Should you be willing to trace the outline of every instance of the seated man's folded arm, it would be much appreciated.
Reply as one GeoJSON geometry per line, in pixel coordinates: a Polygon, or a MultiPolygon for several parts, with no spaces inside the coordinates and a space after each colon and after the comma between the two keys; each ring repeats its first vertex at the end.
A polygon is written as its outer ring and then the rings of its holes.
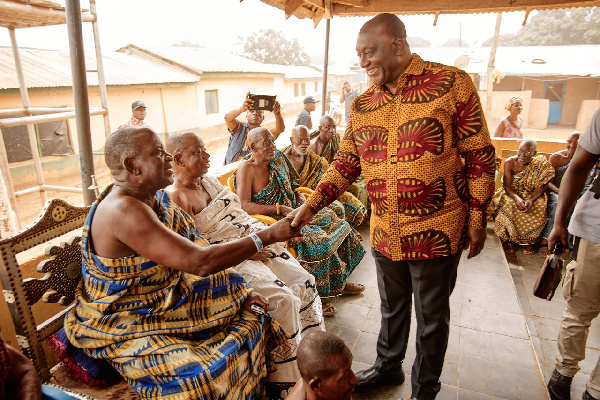
{"type": "Polygon", "coordinates": [[[252,202],[252,197],[253,171],[247,163],[242,162],[236,173],[236,184],[237,186],[236,191],[241,203],[242,209],[249,214],[277,214],[277,209],[276,205],[264,205],[252,202]]]}
{"type": "Polygon", "coordinates": [[[511,157],[506,160],[505,163],[503,178],[503,187],[507,195],[515,201],[519,206],[519,200],[523,201],[518,194],[513,190],[512,186],[513,174],[513,170],[514,164],[516,157],[511,157]]]}
{"type": "MultiPolygon", "coordinates": [[[[122,214],[119,229],[115,230],[116,239],[144,257],[171,268],[201,276],[206,276],[236,265],[245,260],[257,252],[257,248],[252,238],[243,238],[235,241],[217,245],[202,247],[172,231],[163,224],[151,208],[138,206],[139,207],[129,207],[126,215],[122,214]]],[[[283,220],[280,224],[276,224],[257,233],[264,246],[280,241],[284,241],[297,234],[292,229],[288,229],[290,221],[283,220]]],[[[95,243],[99,240],[95,237],[95,243]]]]}

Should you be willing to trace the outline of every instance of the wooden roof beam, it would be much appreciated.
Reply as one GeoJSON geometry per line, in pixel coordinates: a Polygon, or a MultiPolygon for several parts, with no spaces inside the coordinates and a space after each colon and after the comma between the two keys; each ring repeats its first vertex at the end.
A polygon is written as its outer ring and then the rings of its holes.
{"type": "MultiPolygon", "coordinates": [[[[25,20],[31,21],[36,20],[40,22],[36,25],[42,26],[49,25],[66,24],[66,14],[64,10],[57,10],[49,8],[36,6],[28,4],[5,1],[0,1],[0,24],[5,25],[3,24],[5,17],[3,16],[22,16],[25,24],[29,24],[25,20]]],[[[86,14],[82,13],[82,22],[95,22],[95,16],[91,14],[86,14]]],[[[10,26],[15,28],[24,27],[15,22],[10,24],[10,26]]]]}
{"type": "Polygon", "coordinates": [[[304,1],[305,0],[287,0],[285,3],[285,9],[284,7],[285,14],[285,18],[287,19],[294,14],[294,13],[297,9],[303,5],[304,1]]]}

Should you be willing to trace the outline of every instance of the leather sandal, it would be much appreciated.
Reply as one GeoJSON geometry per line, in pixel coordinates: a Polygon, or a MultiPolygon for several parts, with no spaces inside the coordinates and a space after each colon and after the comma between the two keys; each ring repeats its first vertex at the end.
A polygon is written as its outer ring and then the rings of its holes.
{"type": "Polygon", "coordinates": [[[533,246],[531,245],[525,245],[523,249],[523,253],[526,255],[531,255],[535,254],[535,250],[533,246]]]}
{"type": "Polygon", "coordinates": [[[515,253],[515,249],[514,244],[508,241],[503,243],[502,242],[502,246],[506,254],[513,254],[515,253]]]}
{"type": "Polygon", "coordinates": [[[347,281],[344,287],[342,294],[349,295],[354,295],[362,293],[365,289],[364,285],[349,281],[347,281]]]}
{"type": "Polygon", "coordinates": [[[335,307],[333,303],[323,303],[322,306],[323,317],[333,317],[338,311],[336,307],[335,307]]]}

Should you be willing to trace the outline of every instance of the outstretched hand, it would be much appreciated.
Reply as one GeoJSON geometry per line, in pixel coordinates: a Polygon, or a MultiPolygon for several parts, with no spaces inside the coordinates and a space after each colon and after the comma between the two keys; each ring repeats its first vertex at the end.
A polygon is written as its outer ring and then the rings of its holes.
{"type": "Polygon", "coordinates": [[[306,204],[302,204],[299,208],[294,209],[293,211],[288,214],[288,217],[293,217],[292,224],[291,222],[292,227],[302,227],[308,224],[312,219],[315,213],[315,211],[310,206],[306,204]]]}
{"type": "Polygon", "coordinates": [[[486,228],[478,228],[468,227],[467,232],[467,237],[466,248],[470,249],[466,259],[469,259],[478,255],[481,251],[483,249],[486,238],[486,228]]]}
{"type": "Polygon", "coordinates": [[[291,213],[284,218],[278,221],[269,227],[273,236],[274,242],[283,242],[295,237],[301,237],[301,226],[292,226],[293,217],[291,217],[291,213]]]}

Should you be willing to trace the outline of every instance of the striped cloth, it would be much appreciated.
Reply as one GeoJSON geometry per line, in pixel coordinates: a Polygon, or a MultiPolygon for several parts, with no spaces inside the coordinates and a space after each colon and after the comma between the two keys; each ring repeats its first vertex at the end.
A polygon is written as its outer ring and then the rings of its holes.
{"type": "MultiPolygon", "coordinates": [[[[93,358],[104,359],[111,363],[143,399],[250,399],[263,394],[267,368],[266,354],[287,339],[285,332],[269,317],[258,317],[242,309],[242,305],[250,291],[242,276],[230,269],[207,277],[199,277],[160,265],[138,254],[117,259],[104,258],[94,254],[90,238],[90,226],[97,207],[113,187],[109,186],[92,207],[85,225],[82,240],[83,266],[83,280],[79,287],[75,306],[65,317],[65,330],[71,343],[83,349],[93,358]]],[[[160,220],[170,229],[202,246],[208,244],[195,230],[193,219],[172,202],[166,192],[159,191],[154,208],[160,220]]]]}

